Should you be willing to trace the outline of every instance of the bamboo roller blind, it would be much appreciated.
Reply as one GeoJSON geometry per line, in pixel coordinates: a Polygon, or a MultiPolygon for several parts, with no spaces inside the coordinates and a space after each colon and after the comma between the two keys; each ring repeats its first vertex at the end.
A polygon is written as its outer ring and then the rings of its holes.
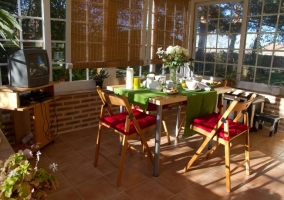
{"type": "Polygon", "coordinates": [[[152,22],[151,41],[152,39],[151,46],[151,53],[150,58],[151,56],[150,64],[161,64],[162,60],[156,56],[157,48],[161,47],[165,49],[170,45],[174,46],[177,45],[187,48],[188,32],[188,14],[189,0],[154,0],[152,8],[152,22]]]}
{"type": "Polygon", "coordinates": [[[103,67],[136,66],[143,65],[143,58],[144,44],[142,44],[143,26],[143,21],[146,17],[143,12],[144,6],[144,0],[72,0],[72,10],[71,37],[72,58],[73,68],[78,69],[86,68],[103,67]]]}

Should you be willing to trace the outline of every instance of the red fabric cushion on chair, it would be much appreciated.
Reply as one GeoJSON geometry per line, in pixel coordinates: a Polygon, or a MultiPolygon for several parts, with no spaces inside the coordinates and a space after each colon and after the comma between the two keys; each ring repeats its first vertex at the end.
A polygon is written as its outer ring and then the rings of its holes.
{"type": "MultiPolygon", "coordinates": [[[[208,132],[210,132],[212,131],[214,127],[222,116],[222,115],[216,113],[212,113],[210,114],[196,118],[193,121],[193,125],[204,130],[208,132]]],[[[250,127],[243,124],[234,122],[230,119],[228,119],[229,127],[229,137],[225,137],[224,130],[224,125],[222,124],[216,134],[220,137],[221,137],[225,140],[230,140],[230,137],[233,137],[244,131],[249,129],[250,127]]]]}
{"type": "MultiPolygon", "coordinates": [[[[100,119],[100,121],[121,132],[126,135],[130,135],[136,132],[136,130],[131,120],[130,125],[129,132],[124,132],[125,125],[125,121],[126,117],[128,114],[128,112],[121,112],[123,113],[119,113],[112,116],[107,116],[103,118],[100,119]]],[[[140,126],[141,130],[145,128],[156,124],[156,117],[139,111],[134,109],[133,108],[133,113],[135,116],[137,121],[140,126]]]]}

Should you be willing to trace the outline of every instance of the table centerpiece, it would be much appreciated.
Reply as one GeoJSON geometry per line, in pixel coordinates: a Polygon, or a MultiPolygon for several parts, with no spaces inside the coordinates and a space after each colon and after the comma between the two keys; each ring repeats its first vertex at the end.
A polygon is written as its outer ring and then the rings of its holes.
{"type": "MultiPolygon", "coordinates": [[[[163,67],[164,69],[169,68],[170,72],[170,78],[173,82],[175,88],[176,86],[178,81],[177,80],[177,75],[179,67],[184,67],[184,64],[190,61],[191,62],[194,60],[191,58],[187,58],[189,57],[189,53],[188,49],[186,49],[180,46],[176,45],[177,46],[170,46],[165,50],[162,49],[162,47],[159,47],[157,53],[158,57],[163,59],[162,60],[164,65],[163,67]]],[[[193,70],[193,66],[190,64],[189,66],[191,71],[193,70]]]]}

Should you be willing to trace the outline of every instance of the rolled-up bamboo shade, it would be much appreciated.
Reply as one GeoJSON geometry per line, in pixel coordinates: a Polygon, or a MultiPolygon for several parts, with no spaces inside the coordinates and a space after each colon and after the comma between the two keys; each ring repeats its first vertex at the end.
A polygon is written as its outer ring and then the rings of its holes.
{"type": "Polygon", "coordinates": [[[77,69],[99,67],[112,67],[135,66],[143,65],[144,49],[144,45],[142,39],[143,31],[145,31],[143,20],[147,20],[144,14],[145,5],[143,0],[72,0],[71,44],[71,51],[73,68],[77,69]]]}
{"type": "Polygon", "coordinates": [[[152,12],[152,16],[151,47],[150,64],[161,64],[162,60],[156,56],[157,48],[161,47],[165,50],[168,46],[172,45],[173,46],[178,45],[187,48],[188,32],[188,12],[189,0],[153,0],[152,12]]]}

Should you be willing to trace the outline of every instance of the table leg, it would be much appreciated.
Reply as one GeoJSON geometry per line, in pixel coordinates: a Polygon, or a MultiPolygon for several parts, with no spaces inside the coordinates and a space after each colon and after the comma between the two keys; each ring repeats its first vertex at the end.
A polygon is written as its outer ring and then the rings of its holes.
{"type": "Polygon", "coordinates": [[[162,107],[161,105],[157,105],[157,109],[156,124],[155,144],[154,159],[154,167],[153,176],[157,177],[158,175],[159,177],[159,160],[160,148],[161,132],[162,114],[162,107]]]}
{"type": "Polygon", "coordinates": [[[178,136],[178,132],[180,124],[180,118],[181,108],[181,104],[178,104],[177,113],[177,118],[175,132],[175,136],[177,137],[178,136]]]}

